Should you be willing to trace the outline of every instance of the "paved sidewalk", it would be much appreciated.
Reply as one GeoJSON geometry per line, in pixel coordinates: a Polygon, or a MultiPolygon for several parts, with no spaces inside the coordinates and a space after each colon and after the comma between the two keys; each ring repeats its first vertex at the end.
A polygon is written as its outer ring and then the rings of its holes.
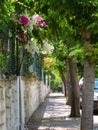
{"type": "MultiPolygon", "coordinates": [[[[53,94],[49,94],[49,95],[46,99],[44,103],[40,105],[38,109],[35,111],[30,120],[28,124],[27,123],[28,129],[29,130],[80,130],[80,118],[69,118],[70,112],[70,106],[66,105],[66,100],[63,94],[59,93],[51,93],[53,94]]],[[[98,117],[94,117],[94,130],[98,130],[98,117]]]]}

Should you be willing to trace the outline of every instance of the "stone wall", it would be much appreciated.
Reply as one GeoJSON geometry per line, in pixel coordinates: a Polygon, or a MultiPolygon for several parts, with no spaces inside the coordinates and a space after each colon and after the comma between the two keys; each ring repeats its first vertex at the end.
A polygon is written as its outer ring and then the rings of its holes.
{"type": "Polygon", "coordinates": [[[49,92],[49,89],[41,80],[33,78],[32,79],[28,79],[20,77],[14,77],[16,78],[6,79],[1,79],[0,82],[0,130],[21,130],[19,129],[23,130],[23,127],[26,123],[34,111],[36,110],[40,103],[42,103],[45,99],[45,98],[49,92]]]}
{"type": "Polygon", "coordinates": [[[6,130],[6,110],[5,103],[6,105],[5,100],[5,88],[3,84],[3,81],[2,84],[0,82],[0,130],[6,130]]]}

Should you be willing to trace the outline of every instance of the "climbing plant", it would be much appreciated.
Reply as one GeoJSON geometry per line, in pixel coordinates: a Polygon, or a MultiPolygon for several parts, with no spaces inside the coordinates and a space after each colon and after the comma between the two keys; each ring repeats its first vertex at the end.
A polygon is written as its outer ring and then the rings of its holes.
{"type": "MultiPolygon", "coordinates": [[[[30,12],[30,7],[31,1],[26,1],[7,0],[9,1],[4,1],[1,3],[0,4],[1,10],[0,8],[1,16],[0,14],[1,19],[0,20],[1,25],[0,30],[1,35],[0,40],[1,38],[0,46],[2,47],[1,52],[1,56],[4,57],[0,59],[0,60],[7,59],[5,60],[7,64],[6,65],[2,65],[3,67],[5,66],[5,69],[3,69],[4,73],[9,74],[7,75],[14,74],[20,74],[20,71],[21,67],[25,66],[25,70],[29,71],[28,70],[29,66],[33,63],[33,60],[32,55],[35,53],[39,53],[40,51],[41,45],[41,39],[39,43],[40,35],[36,35],[39,34],[41,33],[39,32],[43,32],[43,28],[47,26],[46,22],[43,19],[43,17],[37,14],[31,9],[31,11],[30,12]],[[4,36],[5,34],[5,38],[4,36]],[[26,65],[23,65],[24,64],[26,65]]],[[[5,64],[5,62],[1,62],[3,63],[1,64],[5,64]]]]}

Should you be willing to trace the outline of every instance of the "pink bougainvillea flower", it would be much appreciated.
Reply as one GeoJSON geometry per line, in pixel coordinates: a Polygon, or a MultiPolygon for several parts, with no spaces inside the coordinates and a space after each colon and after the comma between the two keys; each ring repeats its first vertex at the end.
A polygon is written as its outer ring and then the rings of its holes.
{"type": "Polygon", "coordinates": [[[36,16],[36,21],[38,24],[41,20],[42,22],[42,16],[36,16]]]}
{"type": "Polygon", "coordinates": [[[39,27],[45,27],[47,25],[46,22],[42,21],[41,21],[38,23],[39,27]]]}
{"type": "Polygon", "coordinates": [[[20,23],[26,25],[29,23],[29,19],[25,16],[20,16],[20,23]]]}
{"type": "Polygon", "coordinates": [[[23,33],[17,35],[17,37],[19,41],[24,43],[25,44],[29,43],[28,42],[28,34],[23,32],[23,33]]]}
{"type": "Polygon", "coordinates": [[[47,26],[47,23],[43,21],[43,25],[44,27],[47,26]]]}

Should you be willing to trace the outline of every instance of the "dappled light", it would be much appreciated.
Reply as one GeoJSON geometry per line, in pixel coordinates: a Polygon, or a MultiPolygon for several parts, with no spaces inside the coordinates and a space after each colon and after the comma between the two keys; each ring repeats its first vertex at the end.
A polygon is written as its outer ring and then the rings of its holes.
{"type": "Polygon", "coordinates": [[[35,130],[60,130],[58,129],[63,130],[79,130],[80,124],[80,118],[69,118],[70,112],[70,106],[68,105],[66,105],[66,100],[64,96],[64,94],[60,93],[50,93],[44,104],[42,104],[32,116],[29,123],[28,122],[28,127],[34,129],[35,126],[35,130]]]}

